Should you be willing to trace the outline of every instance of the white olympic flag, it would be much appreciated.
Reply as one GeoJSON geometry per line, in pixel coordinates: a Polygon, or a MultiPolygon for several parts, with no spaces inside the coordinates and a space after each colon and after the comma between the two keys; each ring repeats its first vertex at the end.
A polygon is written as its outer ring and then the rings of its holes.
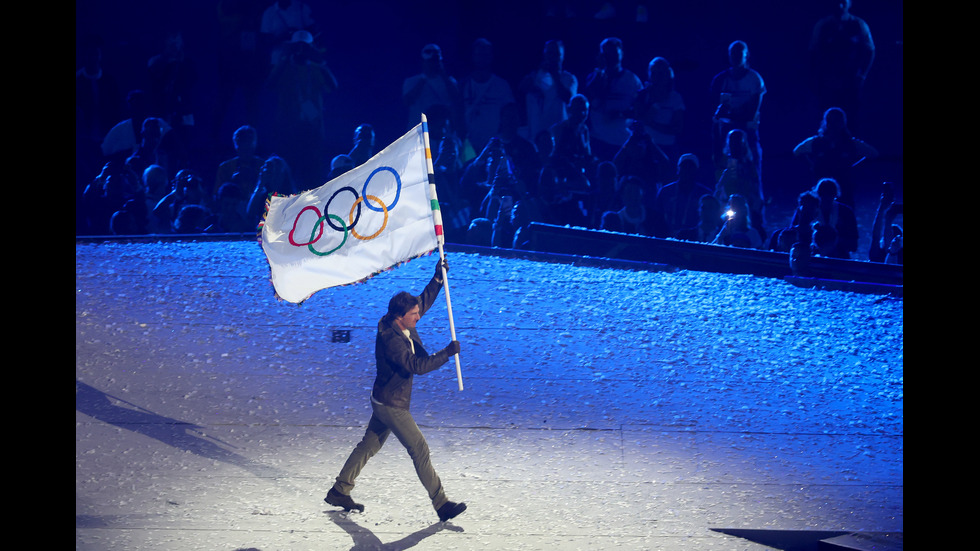
{"type": "Polygon", "coordinates": [[[439,246],[436,221],[441,225],[435,191],[431,185],[425,135],[426,128],[423,122],[363,164],[315,189],[295,195],[270,197],[266,216],[261,229],[261,243],[270,265],[273,284],[278,297],[299,304],[321,289],[359,282],[401,263],[432,252],[439,246]]]}

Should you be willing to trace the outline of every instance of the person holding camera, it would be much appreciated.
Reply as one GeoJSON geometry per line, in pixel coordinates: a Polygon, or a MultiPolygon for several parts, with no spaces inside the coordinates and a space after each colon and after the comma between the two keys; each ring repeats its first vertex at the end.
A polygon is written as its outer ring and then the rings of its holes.
{"type": "MultiPolygon", "coordinates": [[[[175,231],[180,227],[196,226],[199,224],[177,223],[180,213],[188,206],[194,206],[183,215],[185,221],[193,214],[197,218],[201,219],[205,218],[210,214],[209,199],[203,180],[196,172],[190,169],[183,169],[173,178],[171,191],[159,201],[151,213],[161,221],[161,225],[175,231]]],[[[183,231],[180,233],[198,233],[195,231],[183,231]]]]}
{"type": "Polygon", "coordinates": [[[724,151],[726,160],[725,165],[718,178],[715,188],[715,196],[723,203],[729,199],[733,194],[737,194],[746,200],[755,227],[765,236],[765,207],[767,200],[764,195],[761,180],[747,133],[739,129],[733,129],[728,134],[724,151]]]}
{"type": "Polygon", "coordinates": [[[757,249],[762,247],[763,241],[761,233],[753,226],[753,222],[746,198],[738,194],[734,194],[729,198],[728,207],[723,216],[724,224],[712,243],[736,247],[757,249]]]}

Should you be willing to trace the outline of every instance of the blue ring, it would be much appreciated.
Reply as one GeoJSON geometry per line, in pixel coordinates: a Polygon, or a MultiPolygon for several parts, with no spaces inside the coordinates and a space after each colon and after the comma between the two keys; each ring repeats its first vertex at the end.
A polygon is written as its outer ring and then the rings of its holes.
{"type": "MultiPolygon", "coordinates": [[[[382,166],[375,169],[367,178],[362,189],[362,195],[367,196],[367,187],[374,175],[381,171],[385,170],[389,171],[394,175],[397,185],[397,189],[395,198],[391,204],[387,206],[387,211],[389,212],[393,210],[399,199],[402,186],[400,177],[396,170],[390,167],[382,166]]],[[[385,208],[375,208],[365,199],[363,202],[367,208],[376,212],[384,212],[385,208]]]]}

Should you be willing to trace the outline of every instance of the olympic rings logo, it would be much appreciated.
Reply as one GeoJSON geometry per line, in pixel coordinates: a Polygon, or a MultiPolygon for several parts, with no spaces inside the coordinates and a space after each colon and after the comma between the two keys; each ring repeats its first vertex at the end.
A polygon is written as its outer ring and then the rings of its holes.
{"type": "Polygon", "coordinates": [[[289,243],[296,247],[307,247],[314,255],[327,256],[342,248],[351,236],[359,240],[366,241],[374,239],[384,231],[388,223],[389,214],[396,206],[400,198],[402,184],[400,176],[396,170],[387,166],[381,166],[372,171],[365,181],[359,194],[352,186],[345,186],[336,190],[325,203],[322,211],[315,205],[306,206],[296,215],[288,236],[289,243]],[[378,194],[368,194],[368,187],[374,177],[381,172],[389,172],[393,175],[395,184],[395,195],[390,205],[385,203],[378,194]],[[337,237],[341,242],[329,250],[321,251],[314,247],[325,235],[326,226],[343,236],[337,237]],[[362,222],[362,206],[370,211],[381,214],[381,222],[377,230],[365,236],[355,229],[358,225],[373,222],[377,225],[378,216],[366,213],[362,222]],[[299,233],[301,241],[297,241],[296,234],[298,229],[306,227],[300,223],[302,218],[306,223],[316,215],[308,236],[304,233],[299,233]],[[330,211],[335,199],[339,206],[339,212],[347,211],[347,220],[330,211]],[[304,216],[309,211],[314,214],[304,216]]]}

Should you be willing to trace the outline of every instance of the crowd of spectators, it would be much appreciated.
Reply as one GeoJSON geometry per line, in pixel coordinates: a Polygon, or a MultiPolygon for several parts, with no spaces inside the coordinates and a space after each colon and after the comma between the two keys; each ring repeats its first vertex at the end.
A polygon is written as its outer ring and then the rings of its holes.
{"type": "MultiPolygon", "coordinates": [[[[850,13],[845,1],[840,12],[818,22],[813,30],[812,65],[820,69],[825,112],[817,132],[792,150],[812,168],[812,189],[801,195],[790,226],[774,227],[765,217],[771,199],[764,184],[760,121],[766,89],[764,77],[750,67],[749,45],[739,40],[728,45],[729,64],[709,85],[717,106],[711,121],[710,158],[701,158],[680,146],[686,108],[668,59],[653,55],[643,76],[623,67],[624,43],[610,36],[596,45],[597,66],[586,75],[575,75],[565,69],[565,50],[561,39],[543,42],[538,67],[513,84],[494,72],[494,44],[483,38],[472,43],[470,72],[457,78],[447,72],[439,44],[425,44],[420,53],[420,71],[404,80],[401,91],[409,127],[425,112],[448,241],[511,248],[527,247],[527,225],[534,222],[788,252],[795,246],[822,257],[855,258],[858,239],[854,199],[854,167],[879,153],[848,130],[848,109],[857,111],[861,84],[875,57],[868,25],[850,13]],[[714,180],[699,180],[707,171],[714,180]]],[[[268,69],[259,80],[253,67],[264,58],[253,58],[250,65],[222,64],[242,82],[275,87],[276,105],[272,106],[279,155],[259,156],[257,128],[245,123],[231,136],[236,154],[202,171],[188,151],[185,133],[194,121],[184,102],[196,79],[194,64],[183,55],[181,34],[172,34],[163,51],[148,62],[148,90],[132,90],[124,99],[111,95],[111,84],[101,79],[98,42],[83,44],[85,62],[76,73],[76,162],[80,180],[76,187],[76,232],[89,235],[253,233],[260,224],[269,193],[293,194],[316,187],[368,160],[376,151],[374,128],[368,122],[355,127],[350,150],[325,152],[323,97],[339,85],[315,42],[310,4],[278,0],[263,12],[255,44],[267,44],[268,69]],[[126,113],[118,120],[94,120],[103,113],[126,113]],[[203,173],[215,174],[214,181],[204,181],[203,173]]],[[[886,184],[876,216],[869,258],[874,261],[902,263],[902,207],[886,184]]]]}

